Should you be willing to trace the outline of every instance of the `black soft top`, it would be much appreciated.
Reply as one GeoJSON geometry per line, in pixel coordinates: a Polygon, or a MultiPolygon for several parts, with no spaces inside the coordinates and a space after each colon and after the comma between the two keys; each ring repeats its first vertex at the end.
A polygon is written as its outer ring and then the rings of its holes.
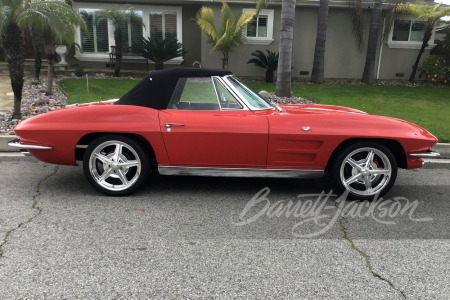
{"type": "Polygon", "coordinates": [[[152,71],[139,83],[132,89],[118,100],[114,103],[117,105],[130,105],[147,107],[157,109],[163,109],[167,108],[169,102],[179,78],[190,77],[201,77],[220,76],[231,75],[232,73],[226,70],[205,69],[193,68],[184,68],[179,67],[157,71],[152,71]]]}

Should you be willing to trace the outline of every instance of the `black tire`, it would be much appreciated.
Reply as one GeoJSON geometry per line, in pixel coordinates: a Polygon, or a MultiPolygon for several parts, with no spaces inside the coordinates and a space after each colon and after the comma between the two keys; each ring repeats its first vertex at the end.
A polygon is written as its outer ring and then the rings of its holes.
{"type": "Polygon", "coordinates": [[[391,189],[395,182],[397,175],[398,167],[397,162],[391,150],[382,144],[374,142],[357,142],[338,150],[339,152],[330,165],[330,177],[338,192],[343,193],[349,191],[348,198],[358,200],[372,200],[376,197],[378,198],[382,196],[391,189]],[[373,156],[370,156],[372,152],[373,156]]]}
{"type": "Polygon", "coordinates": [[[150,169],[150,164],[148,155],[140,143],[129,137],[118,135],[106,135],[97,139],[88,146],[84,155],[83,164],[84,173],[87,179],[92,186],[99,191],[105,194],[115,196],[121,196],[130,194],[140,187],[147,179],[150,169]]]}

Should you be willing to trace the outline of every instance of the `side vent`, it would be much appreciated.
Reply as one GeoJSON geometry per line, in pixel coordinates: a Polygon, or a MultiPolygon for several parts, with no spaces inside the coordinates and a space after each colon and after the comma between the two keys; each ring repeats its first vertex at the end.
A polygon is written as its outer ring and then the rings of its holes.
{"type": "Polygon", "coordinates": [[[309,71],[300,71],[300,75],[309,75],[309,71]]]}

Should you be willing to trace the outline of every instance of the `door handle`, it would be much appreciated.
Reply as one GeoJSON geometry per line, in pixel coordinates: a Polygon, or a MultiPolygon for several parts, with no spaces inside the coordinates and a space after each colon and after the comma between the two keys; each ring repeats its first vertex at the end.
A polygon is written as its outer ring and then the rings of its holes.
{"type": "Polygon", "coordinates": [[[166,128],[171,128],[173,126],[184,126],[184,124],[178,123],[167,123],[165,124],[166,128]]]}

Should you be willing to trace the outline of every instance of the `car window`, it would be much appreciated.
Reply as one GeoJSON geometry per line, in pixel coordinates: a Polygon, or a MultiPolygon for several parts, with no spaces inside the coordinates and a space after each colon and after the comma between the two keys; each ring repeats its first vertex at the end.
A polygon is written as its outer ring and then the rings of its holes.
{"type": "Polygon", "coordinates": [[[270,109],[274,107],[244,85],[241,83],[235,78],[230,78],[230,82],[233,86],[249,104],[253,107],[257,109],[270,109]]]}
{"type": "Polygon", "coordinates": [[[242,106],[234,97],[222,84],[217,78],[214,78],[214,83],[216,87],[217,93],[219,99],[219,103],[221,107],[222,110],[233,110],[240,109],[244,108],[242,106]]]}
{"type": "Polygon", "coordinates": [[[177,83],[167,109],[184,110],[227,110],[242,109],[242,107],[239,103],[220,82],[217,78],[205,77],[198,78],[180,78],[177,83]]]}
{"type": "Polygon", "coordinates": [[[220,106],[218,102],[217,96],[214,85],[210,77],[201,77],[197,78],[180,78],[178,82],[168,106],[168,109],[187,110],[220,110],[220,106]]]}

